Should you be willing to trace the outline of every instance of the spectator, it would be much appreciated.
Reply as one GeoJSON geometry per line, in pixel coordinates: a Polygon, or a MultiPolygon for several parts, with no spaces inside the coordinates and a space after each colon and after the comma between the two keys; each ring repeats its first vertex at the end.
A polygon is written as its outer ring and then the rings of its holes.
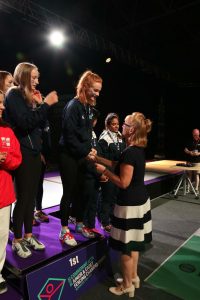
{"type": "MultiPolygon", "coordinates": [[[[121,134],[119,130],[119,116],[115,113],[109,113],[105,119],[105,129],[100,135],[98,143],[101,150],[101,156],[110,160],[114,161],[118,161],[120,156],[122,152],[126,146],[121,134]]],[[[116,201],[118,191],[118,187],[108,180],[109,181],[101,182],[101,188],[99,208],[99,213],[98,213],[103,228],[106,232],[110,233],[111,227],[111,216],[112,218],[114,204],[116,201]]]]}
{"type": "MultiPolygon", "coordinates": [[[[194,164],[194,166],[196,166],[200,167],[200,142],[199,129],[193,129],[192,134],[192,139],[185,148],[184,151],[187,155],[187,161],[194,164]]],[[[194,176],[195,180],[195,190],[198,195],[199,193],[199,177],[200,171],[189,171],[188,174],[191,181],[192,181],[192,177],[194,176]]],[[[190,192],[189,188],[188,191],[189,192],[190,192]]]]}
{"type": "Polygon", "coordinates": [[[12,130],[2,119],[3,110],[5,109],[3,102],[4,98],[3,92],[0,92],[0,218],[1,222],[0,229],[0,294],[7,292],[7,287],[6,282],[2,275],[2,271],[4,264],[6,256],[6,246],[8,241],[10,217],[11,205],[15,200],[15,196],[13,183],[12,178],[11,171],[17,168],[20,164],[22,159],[20,150],[20,146],[18,141],[15,136],[12,130]]]}

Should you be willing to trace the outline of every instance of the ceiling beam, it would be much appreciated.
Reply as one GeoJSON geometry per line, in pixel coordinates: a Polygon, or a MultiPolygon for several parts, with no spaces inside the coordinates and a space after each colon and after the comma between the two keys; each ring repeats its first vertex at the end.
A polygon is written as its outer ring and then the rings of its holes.
{"type": "Polygon", "coordinates": [[[168,80],[170,79],[169,73],[161,69],[157,66],[144,60],[131,51],[125,49],[119,45],[107,40],[100,36],[90,31],[85,29],[78,25],[68,20],[37,4],[30,0],[0,0],[0,9],[5,9],[13,10],[25,16],[26,20],[39,26],[40,25],[51,27],[52,26],[64,26],[67,30],[68,34],[72,37],[73,41],[80,45],[99,51],[112,55],[120,62],[129,65],[133,66],[145,72],[154,74],[156,77],[168,80]]]}

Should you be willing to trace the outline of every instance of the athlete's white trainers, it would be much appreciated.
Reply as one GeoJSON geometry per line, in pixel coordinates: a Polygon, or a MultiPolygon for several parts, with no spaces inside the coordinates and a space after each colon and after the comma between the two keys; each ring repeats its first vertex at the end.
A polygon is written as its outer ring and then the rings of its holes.
{"type": "Polygon", "coordinates": [[[59,236],[59,238],[61,242],[66,244],[70,246],[76,246],[77,244],[77,243],[73,235],[70,233],[69,229],[65,230],[61,230],[59,236]]]}
{"type": "Polygon", "coordinates": [[[27,258],[32,255],[31,251],[30,250],[27,246],[27,243],[23,240],[19,240],[18,242],[14,242],[13,240],[12,245],[12,250],[15,251],[18,256],[22,258],[27,258]]]}
{"type": "Polygon", "coordinates": [[[37,239],[33,234],[32,236],[28,238],[24,238],[24,240],[26,243],[27,247],[33,248],[35,250],[43,250],[45,249],[45,245],[38,240],[37,239]]]}

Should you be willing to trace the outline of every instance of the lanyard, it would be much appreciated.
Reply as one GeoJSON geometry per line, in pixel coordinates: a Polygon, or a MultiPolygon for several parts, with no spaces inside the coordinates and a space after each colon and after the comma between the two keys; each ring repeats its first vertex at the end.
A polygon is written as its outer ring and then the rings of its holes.
{"type": "Polygon", "coordinates": [[[113,135],[109,130],[108,133],[108,134],[111,139],[115,145],[118,151],[122,150],[120,148],[120,144],[118,136],[118,132],[116,135],[116,140],[113,135]]]}

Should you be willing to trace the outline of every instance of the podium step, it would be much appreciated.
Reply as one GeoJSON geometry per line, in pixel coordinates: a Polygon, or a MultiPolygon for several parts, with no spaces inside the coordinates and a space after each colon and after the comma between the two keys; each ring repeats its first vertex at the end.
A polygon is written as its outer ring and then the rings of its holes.
{"type": "MultiPolygon", "coordinates": [[[[46,245],[45,251],[32,251],[32,256],[26,259],[20,258],[13,252],[11,247],[13,235],[14,234],[10,233],[9,240],[7,247],[7,257],[5,266],[6,278],[16,288],[23,298],[19,299],[43,299],[51,296],[51,299],[68,299],[72,300],[77,298],[77,296],[106,276],[106,263],[108,249],[107,244],[107,238],[103,235],[97,235],[96,238],[88,239],[79,234],[75,233],[74,235],[79,245],[72,247],[61,243],[58,237],[60,228],[60,221],[57,217],[53,216],[51,211],[58,209],[55,207],[47,212],[49,216],[49,223],[41,223],[40,226],[33,227],[33,234],[46,245]]],[[[74,224],[68,225],[74,234],[74,224]]],[[[13,297],[12,299],[18,299],[13,297]]]]}

